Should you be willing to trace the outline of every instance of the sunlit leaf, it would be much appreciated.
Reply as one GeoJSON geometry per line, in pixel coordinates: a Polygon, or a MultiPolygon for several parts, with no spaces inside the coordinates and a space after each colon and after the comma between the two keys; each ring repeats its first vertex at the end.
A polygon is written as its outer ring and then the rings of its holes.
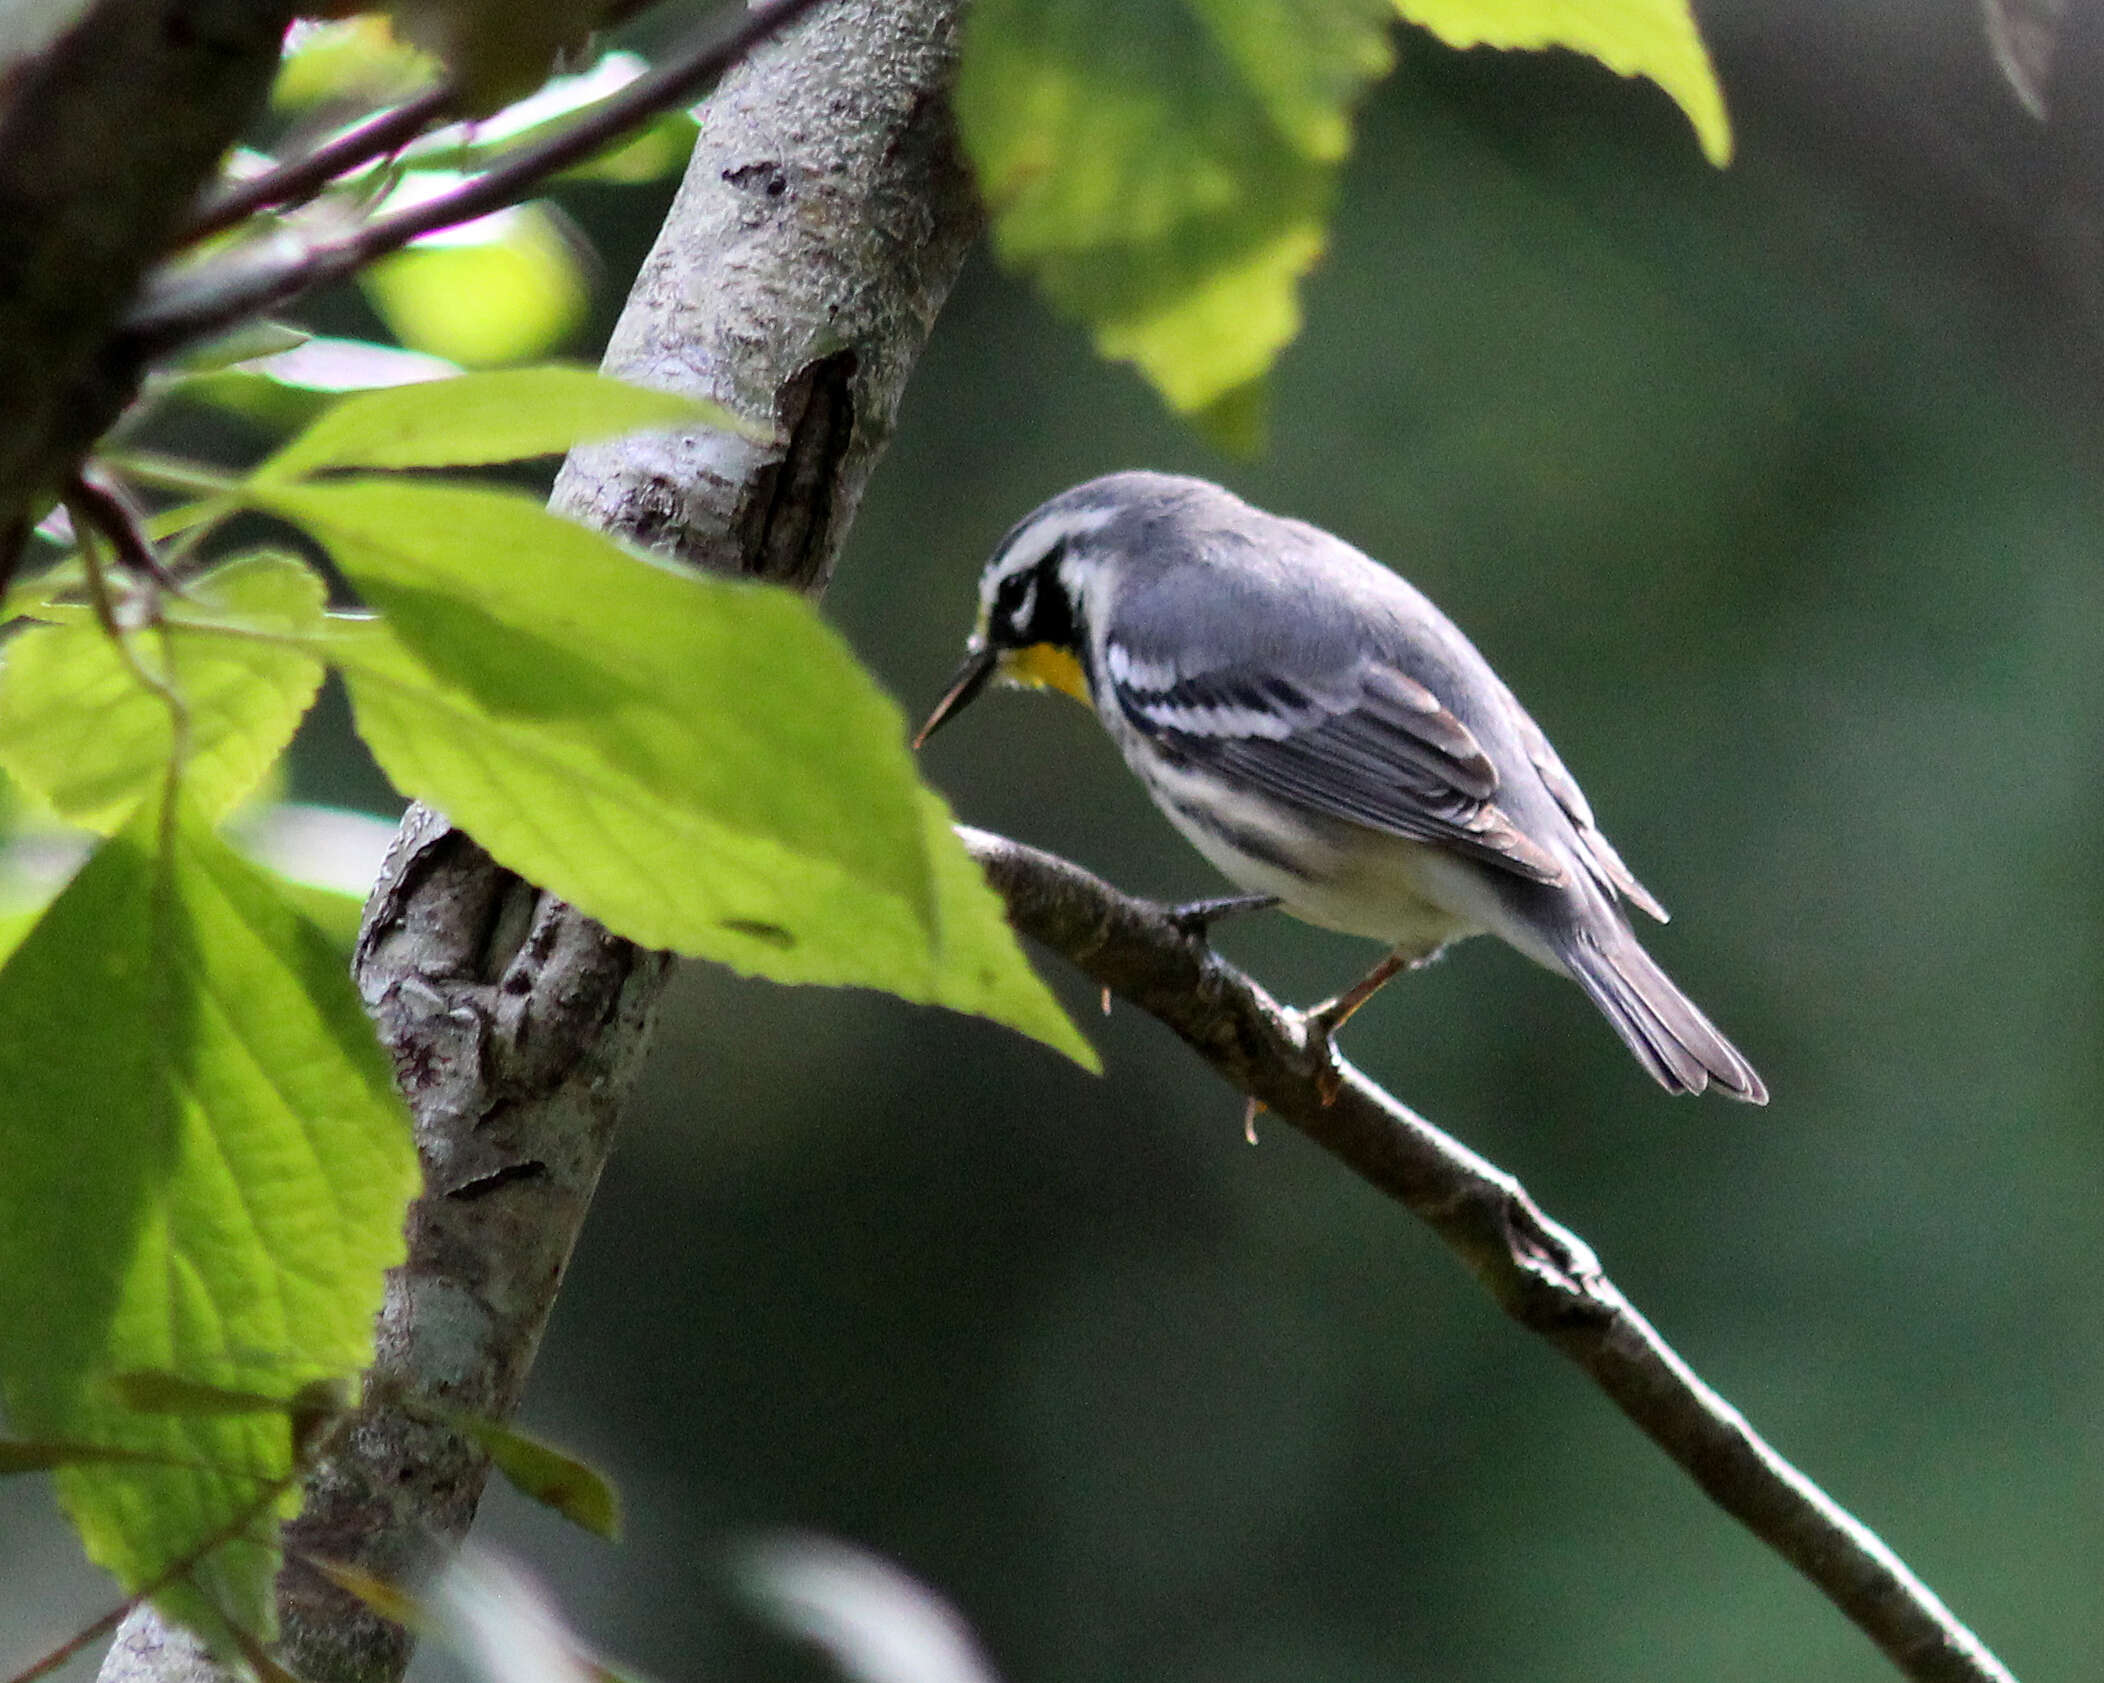
{"type": "Polygon", "coordinates": [[[1201,413],[1261,378],[1300,325],[1295,283],[1320,254],[1353,99],[1390,62],[1388,0],[1309,0],[1288,9],[1227,0],[1192,6],[1166,0],[986,0],[970,12],[956,109],[994,218],[994,242],[1004,261],[1033,274],[1055,304],[1089,324],[1104,355],[1134,362],[1179,410],[1201,413]]]}
{"type": "Polygon", "coordinates": [[[345,397],[258,469],[257,480],[284,480],[331,468],[422,468],[477,465],[555,454],[577,445],[640,430],[732,425],[771,438],[771,431],[736,421],[722,406],[638,387],[578,367],[542,366],[371,391],[345,397]]]}
{"type": "MultiPolygon", "coordinates": [[[[990,891],[948,831],[946,808],[923,795],[924,844],[933,874],[937,938],[898,894],[877,892],[836,861],[791,852],[764,836],[730,830],[685,788],[669,800],[664,777],[620,763],[630,749],[709,756],[734,737],[717,719],[663,716],[645,693],[570,719],[498,684],[484,690],[440,678],[376,625],[349,625],[335,643],[362,735],[397,786],[447,812],[501,860],[633,938],[781,981],[866,986],[1002,1021],[1096,1069],[1095,1056],[1022,957],[990,891]]],[[[568,664],[548,670],[545,681],[559,688],[581,678],[609,700],[611,675],[568,664]]],[[[798,764],[806,775],[831,761],[823,754],[789,762],[765,752],[760,764],[798,764]]]]}
{"type": "Polygon", "coordinates": [[[406,345],[474,368],[526,361],[561,347],[582,325],[590,299],[581,254],[546,207],[536,203],[514,207],[419,242],[361,271],[360,285],[391,331],[406,345]]]}
{"type": "Polygon", "coordinates": [[[1689,120],[1709,161],[1721,167],[1730,161],[1734,144],[1722,94],[1688,0],[1395,0],[1401,13],[1455,47],[1484,46],[1525,49],[1560,47],[1582,53],[1621,75],[1649,78],[1674,99],[1689,120]]]}
{"type": "Polygon", "coordinates": [[[1016,939],[1003,905],[955,834],[953,814],[938,793],[923,789],[921,807],[935,883],[942,944],[939,965],[927,995],[907,995],[1012,1026],[1060,1052],[1091,1073],[1101,1073],[1100,1058],[1038,976],[1017,954],[1016,939]]]}
{"type": "Polygon", "coordinates": [[[247,805],[227,828],[231,842],[246,855],[274,872],[280,891],[349,956],[362,920],[364,904],[396,833],[396,822],[367,813],[297,802],[247,805]]]}
{"type": "Polygon", "coordinates": [[[43,913],[44,907],[10,908],[0,912],[0,963],[27,937],[43,913]]]}
{"type": "Polygon", "coordinates": [[[419,1172],[391,1071],[334,950],[275,894],[268,879],[193,820],[164,827],[152,808],[98,850],[0,972],[0,1081],[9,1095],[0,1126],[0,1386],[11,1423],[31,1438],[113,1444],[170,1464],[65,1465],[56,1486],[92,1557],[134,1588],[203,1550],[208,1557],[162,1598],[171,1612],[225,1639],[225,1620],[268,1633],[277,1550],[261,1518],[290,1504],[274,1490],[293,1468],[296,1408],[236,1413],[152,1413],[125,1406],[111,1378],[142,1371],[195,1376],[222,1390],[304,1397],[301,1385],[365,1366],[385,1271],[402,1257],[401,1217],[419,1172]]]}
{"type": "MultiPolygon", "coordinates": [[[[894,917],[924,929],[933,917],[925,849],[900,716],[806,603],[787,592],[704,577],[632,553],[524,497],[488,489],[398,480],[349,479],[255,488],[257,499],[316,535],[430,677],[408,681],[425,690],[433,679],[517,732],[551,774],[565,764],[584,790],[597,777],[635,803],[586,824],[555,791],[513,821],[600,858],[585,884],[533,876],[648,945],[685,947],[724,914],[777,926],[799,897],[790,882],[723,906],[703,878],[759,884],[796,860],[890,904],[894,917]],[[694,825],[686,844],[645,872],[623,854],[642,834],[694,825]]],[[[451,799],[430,795],[410,781],[405,789],[438,805],[502,857],[496,837],[451,799]]],[[[416,754],[451,764],[461,746],[439,721],[416,754]]],[[[370,699],[382,656],[359,651],[351,682],[370,699]]],[[[791,917],[800,935],[767,951],[812,956],[811,918],[791,917]]]]}
{"type": "Polygon", "coordinates": [[[256,488],[269,507],[313,532],[389,623],[343,625],[334,638],[361,731],[398,788],[443,810],[506,864],[640,942],[717,960],[776,980],[869,986],[989,1015],[1086,1058],[1086,1050],[1025,962],[944,824],[932,823],[897,711],[804,601],[784,591],[698,576],[639,557],[523,498],[488,490],[389,480],[342,480],[256,488]]]}
{"type": "Polygon", "coordinates": [[[560,179],[630,186],[660,180],[681,170],[691,156],[699,130],[693,118],[684,112],[667,112],[661,114],[622,140],[561,174],[560,179]]]}
{"type": "Polygon", "coordinates": [[[621,1525],[619,1496],[605,1476],[575,1456],[504,1423],[478,1416],[459,1416],[453,1421],[457,1428],[480,1444],[503,1477],[523,1494],[558,1513],[580,1527],[610,1541],[619,1539],[621,1525]]]}
{"type": "Polygon", "coordinates": [[[277,891],[326,937],[348,967],[363,918],[364,902],[360,895],[278,876],[274,881],[277,891]]]}
{"type": "Polygon", "coordinates": [[[335,1409],[344,1406],[339,1387],[327,1380],[312,1381],[289,1393],[232,1387],[162,1370],[143,1369],[114,1373],[107,1382],[112,1395],[125,1407],[143,1413],[199,1415],[274,1413],[290,1416],[313,1412],[316,1408],[335,1409]]]}
{"type": "MultiPolygon", "coordinates": [[[[308,652],[267,638],[267,634],[310,635],[320,623],[326,589],[318,576],[293,557],[260,552],[222,565],[189,586],[193,619],[266,636],[225,635],[178,623],[129,635],[131,659],[179,698],[186,719],[187,749],[182,776],[189,802],[207,819],[219,819],[255,787],[288,743],[319,687],[323,668],[308,652]]],[[[176,742],[175,713],[92,620],[77,618],[73,623],[30,628],[9,641],[0,664],[0,765],[71,823],[109,831],[161,788],[176,742]]]]}
{"type": "MultiPolygon", "coordinates": [[[[534,93],[479,121],[451,125],[419,139],[401,153],[411,166],[464,170],[487,167],[503,150],[547,138],[648,70],[647,61],[633,52],[607,51],[586,71],[547,79],[534,93]]],[[[562,179],[604,181],[629,184],[656,179],[677,170],[690,154],[697,127],[689,113],[666,111],[588,160],[563,171],[562,179]]]]}

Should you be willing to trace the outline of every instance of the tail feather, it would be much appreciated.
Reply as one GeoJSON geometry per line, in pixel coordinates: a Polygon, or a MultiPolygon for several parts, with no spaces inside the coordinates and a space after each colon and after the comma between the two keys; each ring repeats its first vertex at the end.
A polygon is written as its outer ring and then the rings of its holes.
{"type": "Polygon", "coordinates": [[[1700,1093],[1713,1084],[1732,1097],[1755,1104],[1767,1103],[1767,1089],[1747,1061],[1670,979],[1626,929],[1617,928],[1611,933],[1579,930],[1564,955],[1568,969],[1650,1074],[1670,1092],[1700,1093]]]}

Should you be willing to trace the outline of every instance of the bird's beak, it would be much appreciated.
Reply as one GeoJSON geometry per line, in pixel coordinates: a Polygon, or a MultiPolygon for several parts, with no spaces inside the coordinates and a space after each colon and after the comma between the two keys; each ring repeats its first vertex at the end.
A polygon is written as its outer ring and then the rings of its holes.
{"type": "Polygon", "coordinates": [[[996,671],[999,661],[998,653],[990,647],[979,647],[969,651],[944,693],[912,740],[913,749],[918,751],[940,726],[966,706],[983,688],[996,671]]]}

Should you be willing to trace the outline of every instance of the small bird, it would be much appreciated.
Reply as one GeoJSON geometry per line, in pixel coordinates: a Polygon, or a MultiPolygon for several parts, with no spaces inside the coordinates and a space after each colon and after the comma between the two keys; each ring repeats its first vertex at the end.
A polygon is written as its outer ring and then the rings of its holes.
{"type": "Polygon", "coordinates": [[[1757,1105],[1768,1098],[1758,1074],[1637,943],[1624,904],[1667,918],[1599,831],[1584,795],[1540,729],[1468,639],[1418,590],[1344,541],[1311,525],[1264,512],[1198,478],[1129,471],[1092,480],[1052,498],[1006,534],[981,576],[979,615],[962,665],[915,739],[916,749],[995,679],[1065,692],[1091,707],[1170,823],[1252,900],[1203,904],[1194,922],[1227,907],[1275,904],[1311,924],[1384,941],[1392,951],[1362,981],[1306,1015],[1321,1045],[1396,972],[1426,963],[1451,941],[1486,932],[1579,984],[1650,1074],[1671,1093],[1719,1090],[1757,1105]]]}

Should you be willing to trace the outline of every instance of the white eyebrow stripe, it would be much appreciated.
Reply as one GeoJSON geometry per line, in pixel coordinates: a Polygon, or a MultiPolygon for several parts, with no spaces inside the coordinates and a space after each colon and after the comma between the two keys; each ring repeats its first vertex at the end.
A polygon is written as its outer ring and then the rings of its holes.
{"type": "Polygon", "coordinates": [[[1013,574],[1034,568],[1058,545],[1101,530],[1118,516],[1115,508],[1098,507],[1063,510],[1041,517],[1017,532],[1007,545],[999,562],[987,575],[990,589],[1013,574]]]}

